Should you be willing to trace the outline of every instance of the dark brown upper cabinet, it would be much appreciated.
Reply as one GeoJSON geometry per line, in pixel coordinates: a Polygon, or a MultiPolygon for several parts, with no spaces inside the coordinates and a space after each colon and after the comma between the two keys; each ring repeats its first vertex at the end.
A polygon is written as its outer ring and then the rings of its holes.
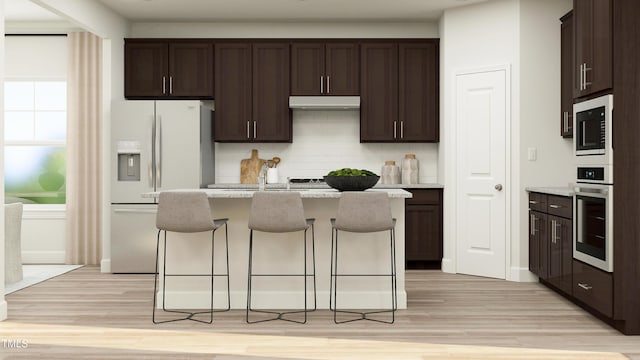
{"type": "Polygon", "coordinates": [[[399,141],[406,142],[439,142],[439,42],[427,42],[425,43],[399,43],[399,89],[398,93],[399,99],[398,115],[399,141]]]}
{"type": "Polygon", "coordinates": [[[206,41],[167,41],[136,39],[125,39],[125,98],[132,99],[179,98],[184,99],[210,99],[214,97],[213,84],[213,43],[206,41]]]}
{"type": "Polygon", "coordinates": [[[561,95],[561,136],[567,138],[573,137],[573,88],[574,80],[573,78],[575,61],[573,51],[574,42],[573,31],[573,12],[571,11],[561,18],[561,95]]]}
{"type": "Polygon", "coordinates": [[[296,43],[291,44],[291,95],[299,96],[312,95],[329,95],[342,96],[359,95],[359,55],[357,43],[337,42],[333,43],[315,42],[296,43]]]}
{"type": "Polygon", "coordinates": [[[252,117],[252,48],[251,43],[220,43],[215,46],[215,122],[214,141],[242,142],[251,141],[252,117]]]}
{"type": "Polygon", "coordinates": [[[216,92],[215,97],[216,105],[214,141],[223,142],[290,142],[292,132],[291,113],[288,105],[289,89],[289,45],[282,43],[258,43],[244,42],[232,43],[223,42],[215,44],[216,76],[216,92]]]}
{"type": "Polygon", "coordinates": [[[361,142],[439,142],[439,44],[437,40],[373,43],[361,43],[361,142]]]}
{"type": "Polygon", "coordinates": [[[612,88],[613,56],[613,0],[574,0],[573,7],[574,34],[575,44],[574,89],[573,94],[576,99],[612,88]]]}
{"type": "Polygon", "coordinates": [[[391,142],[397,140],[398,94],[398,45],[394,42],[387,43],[361,43],[361,90],[360,127],[360,142],[391,142]]]}

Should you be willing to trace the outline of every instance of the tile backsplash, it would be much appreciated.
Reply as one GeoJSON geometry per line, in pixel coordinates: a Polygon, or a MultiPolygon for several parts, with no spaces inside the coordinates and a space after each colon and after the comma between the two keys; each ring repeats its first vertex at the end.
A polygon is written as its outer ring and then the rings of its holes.
{"type": "Polygon", "coordinates": [[[385,160],[395,160],[397,165],[401,167],[401,161],[406,153],[414,153],[419,162],[419,182],[424,183],[435,183],[437,178],[438,144],[424,143],[359,143],[359,110],[293,110],[293,143],[216,143],[216,156],[215,173],[216,183],[240,183],[240,161],[250,157],[252,149],[259,149],[259,158],[268,159],[278,156],[283,160],[278,166],[279,182],[285,182],[287,177],[321,177],[332,170],[345,167],[367,169],[379,174],[385,160]]]}

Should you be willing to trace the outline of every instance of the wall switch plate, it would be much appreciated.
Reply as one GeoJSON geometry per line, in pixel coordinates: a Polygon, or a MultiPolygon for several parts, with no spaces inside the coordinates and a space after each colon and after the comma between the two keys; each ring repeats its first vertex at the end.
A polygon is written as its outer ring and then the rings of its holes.
{"type": "Polygon", "coordinates": [[[529,161],[536,161],[537,159],[537,148],[528,148],[528,152],[527,157],[529,161]]]}

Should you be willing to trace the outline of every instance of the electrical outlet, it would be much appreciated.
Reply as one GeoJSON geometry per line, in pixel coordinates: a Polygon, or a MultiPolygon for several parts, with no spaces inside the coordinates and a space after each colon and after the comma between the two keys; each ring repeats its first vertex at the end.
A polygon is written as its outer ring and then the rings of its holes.
{"type": "Polygon", "coordinates": [[[527,157],[529,161],[536,161],[537,159],[537,148],[528,148],[528,155],[527,157]]]}

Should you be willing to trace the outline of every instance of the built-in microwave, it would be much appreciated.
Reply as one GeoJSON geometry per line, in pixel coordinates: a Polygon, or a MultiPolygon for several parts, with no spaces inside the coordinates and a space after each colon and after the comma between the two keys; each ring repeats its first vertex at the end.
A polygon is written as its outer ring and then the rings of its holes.
{"type": "Polygon", "coordinates": [[[574,144],[575,154],[579,164],[613,164],[612,129],[613,99],[613,95],[609,94],[574,104],[573,110],[574,120],[574,144]]]}

